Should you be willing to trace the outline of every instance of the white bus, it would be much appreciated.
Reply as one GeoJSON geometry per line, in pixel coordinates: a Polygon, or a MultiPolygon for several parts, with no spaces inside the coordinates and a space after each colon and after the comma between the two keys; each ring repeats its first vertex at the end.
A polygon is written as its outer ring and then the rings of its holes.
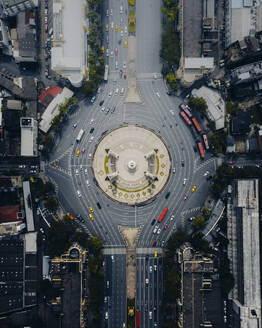
{"type": "Polygon", "coordinates": [[[77,142],[80,142],[83,136],[84,132],[84,131],[85,130],[81,129],[78,134],[78,135],[76,139],[77,142]]]}
{"type": "Polygon", "coordinates": [[[109,67],[107,63],[105,66],[104,80],[107,81],[108,79],[108,75],[109,67]]]}

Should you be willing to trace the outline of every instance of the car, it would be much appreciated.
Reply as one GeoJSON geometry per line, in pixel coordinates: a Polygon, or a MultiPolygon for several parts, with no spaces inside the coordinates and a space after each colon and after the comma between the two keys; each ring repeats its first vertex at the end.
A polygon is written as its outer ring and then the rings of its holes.
{"type": "Polygon", "coordinates": [[[86,180],[87,187],[88,186],[90,186],[89,180],[86,180]]]}
{"type": "Polygon", "coordinates": [[[153,231],[153,233],[154,235],[157,231],[159,227],[157,226],[159,225],[156,225],[153,231]]]}
{"type": "Polygon", "coordinates": [[[114,255],[111,255],[111,259],[113,263],[114,261],[114,255]]]}
{"type": "Polygon", "coordinates": [[[123,29],[120,29],[120,34],[122,38],[124,34],[124,33],[123,29]]]}
{"type": "Polygon", "coordinates": [[[104,104],[104,100],[102,100],[99,102],[99,106],[102,106],[104,104]]]}
{"type": "Polygon", "coordinates": [[[126,62],[123,62],[123,69],[126,69],[127,67],[126,62]]]}
{"type": "Polygon", "coordinates": [[[118,62],[116,60],[115,64],[115,68],[117,71],[118,67],[118,62]]]}
{"type": "Polygon", "coordinates": [[[80,170],[83,170],[83,165],[81,163],[80,167],[80,170]]]}
{"type": "Polygon", "coordinates": [[[118,48],[115,48],[114,52],[117,57],[118,54],[118,48]]]}
{"type": "Polygon", "coordinates": [[[168,226],[168,224],[165,224],[163,228],[163,230],[167,230],[168,226]]]}
{"type": "Polygon", "coordinates": [[[94,132],[94,128],[92,127],[90,130],[90,134],[92,134],[94,132]]]}
{"type": "Polygon", "coordinates": [[[110,91],[108,95],[110,98],[112,95],[112,91],[110,91]]]}
{"type": "Polygon", "coordinates": [[[110,108],[106,108],[105,113],[108,114],[110,110],[110,108]]]}
{"type": "Polygon", "coordinates": [[[79,157],[80,153],[80,150],[77,150],[76,155],[76,157],[79,157]]]}
{"type": "Polygon", "coordinates": [[[116,26],[115,24],[115,32],[118,32],[118,28],[119,29],[117,24],[116,26]]]}
{"type": "Polygon", "coordinates": [[[124,13],[123,12],[123,6],[121,4],[120,9],[120,14],[124,13]]]}
{"type": "Polygon", "coordinates": [[[184,200],[187,200],[188,199],[188,195],[186,193],[184,196],[184,200]]]}
{"type": "Polygon", "coordinates": [[[113,30],[114,26],[114,22],[111,22],[111,27],[113,30]]]}
{"type": "Polygon", "coordinates": [[[107,321],[108,317],[108,312],[105,312],[105,318],[107,321]]]}
{"type": "Polygon", "coordinates": [[[75,171],[75,175],[79,175],[79,170],[77,168],[75,171]]]}
{"type": "Polygon", "coordinates": [[[148,286],[149,281],[148,277],[147,279],[146,277],[145,282],[148,286]]]}
{"type": "Polygon", "coordinates": [[[101,206],[99,202],[96,203],[96,204],[99,210],[100,208],[101,210],[101,206]]]}
{"type": "Polygon", "coordinates": [[[157,234],[160,234],[161,230],[160,227],[157,232],[157,234]]]}
{"type": "Polygon", "coordinates": [[[105,111],[105,106],[102,106],[101,110],[102,112],[105,111]]]}
{"type": "Polygon", "coordinates": [[[93,222],[94,218],[93,215],[90,213],[89,212],[89,217],[93,222]]]}
{"type": "Polygon", "coordinates": [[[82,151],[82,153],[85,153],[85,148],[83,148],[82,151]]]}
{"type": "Polygon", "coordinates": [[[128,44],[127,41],[124,41],[124,46],[126,49],[128,44]]]}
{"type": "Polygon", "coordinates": [[[157,79],[157,74],[155,72],[153,75],[154,79],[157,79]]]}
{"type": "Polygon", "coordinates": [[[104,55],[104,46],[101,47],[101,51],[104,55]]]}
{"type": "Polygon", "coordinates": [[[152,273],[153,269],[151,265],[149,268],[149,272],[152,273]]]}
{"type": "Polygon", "coordinates": [[[181,164],[181,166],[184,167],[184,161],[182,159],[181,164]]]}
{"type": "Polygon", "coordinates": [[[158,256],[158,254],[156,250],[154,253],[154,257],[157,258],[158,256]]]}
{"type": "Polygon", "coordinates": [[[106,32],[110,31],[109,30],[109,25],[107,23],[105,27],[106,32]]]}
{"type": "Polygon", "coordinates": [[[209,173],[209,171],[206,171],[204,174],[204,176],[207,176],[209,173]]]}
{"type": "Polygon", "coordinates": [[[209,176],[205,179],[208,181],[212,179],[214,177],[210,176],[209,176]]]}
{"type": "Polygon", "coordinates": [[[152,311],[150,311],[149,314],[149,318],[151,321],[152,317],[152,311]]]}
{"type": "Polygon", "coordinates": [[[154,265],[154,271],[157,271],[157,265],[154,265]]]}
{"type": "Polygon", "coordinates": [[[44,233],[44,232],[43,228],[40,228],[40,231],[43,235],[44,233]]]}
{"type": "Polygon", "coordinates": [[[82,196],[80,191],[78,190],[77,189],[77,194],[79,198],[82,196]]]}
{"type": "Polygon", "coordinates": [[[153,246],[156,246],[156,240],[153,240],[153,246]]]}
{"type": "Polygon", "coordinates": [[[109,281],[107,281],[107,288],[109,288],[109,281]]]}
{"type": "Polygon", "coordinates": [[[123,95],[125,91],[125,88],[121,88],[120,93],[120,95],[123,95]]]}
{"type": "Polygon", "coordinates": [[[174,116],[175,114],[174,110],[170,110],[171,115],[174,116]]]}
{"type": "Polygon", "coordinates": [[[112,58],[114,54],[113,49],[110,54],[110,55],[112,58]]]}
{"type": "Polygon", "coordinates": [[[123,18],[121,16],[120,21],[120,25],[124,24],[123,23],[123,18]]]}
{"type": "Polygon", "coordinates": [[[111,8],[110,13],[111,17],[113,14],[113,10],[111,8]]]}
{"type": "Polygon", "coordinates": [[[170,195],[170,191],[168,191],[165,196],[165,199],[168,199],[170,195]]]}
{"type": "Polygon", "coordinates": [[[176,172],[176,168],[174,166],[173,171],[174,174],[176,172]]]}
{"type": "Polygon", "coordinates": [[[91,136],[89,140],[87,141],[90,143],[93,141],[94,137],[95,136],[91,136]]]}
{"type": "Polygon", "coordinates": [[[156,95],[159,99],[160,97],[160,96],[159,92],[156,92],[156,95]]]}
{"type": "Polygon", "coordinates": [[[115,93],[115,95],[118,95],[119,91],[119,88],[116,88],[115,93]]]}
{"type": "Polygon", "coordinates": [[[187,180],[188,179],[184,178],[183,183],[183,185],[185,185],[187,180]]]}
{"type": "Polygon", "coordinates": [[[73,123],[73,128],[76,128],[77,127],[77,123],[75,123],[74,125],[73,123]]]}
{"type": "Polygon", "coordinates": [[[109,49],[107,47],[106,51],[106,55],[108,58],[109,54],[109,49]]]}
{"type": "Polygon", "coordinates": [[[89,173],[88,172],[87,168],[85,168],[84,171],[85,174],[89,173]]]}
{"type": "Polygon", "coordinates": [[[108,297],[106,295],[104,298],[104,302],[106,303],[108,299],[108,297]]]}
{"type": "Polygon", "coordinates": [[[125,30],[124,28],[126,35],[128,33],[127,26],[125,26],[125,30]]]}
{"type": "Polygon", "coordinates": [[[175,217],[176,216],[172,215],[171,214],[170,221],[173,221],[175,217]]]}
{"type": "Polygon", "coordinates": [[[192,193],[196,190],[197,186],[193,186],[191,190],[192,192],[192,193]]]}
{"type": "Polygon", "coordinates": [[[155,223],[156,221],[156,219],[153,219],[151,223],[152,227],[155,223]]]}
{"type": "Polygon", "coordinates": [[[89,206],[89,210],[92,214],[94,212],[93,207],[89,206]]]}
{"type": "Polygon", "coordinates": [[[109,15],[109,10],[107,8],[106,13],[107,18],[109,15]]]}
{"type": "Polygon", "coordinates": [[[165,243],[164,239],[163,241],[162,239],[161,246],[162,247],[163,247],[165,243]]]}
{"type": "Polygon", "coordinates": [[[96,96],[94,96],[92,97],[90,102],[93,103],[95,102],[96,98],[96,96]]]}
{"type": "Polygon", "coordinates": [[[191,222],[196,218],[194,217],[190,217],[188,220],[191,222]]]}
{"type": "Polygon", "coordinates": [[[107,34],[106,39],[107,45],[109,42],[109,36],[107,34]]]}
{"type": "Polygon", "coordinates": [[[88,155],[90,159],[92,156],[92,154],[90,153],[88,155]]]}

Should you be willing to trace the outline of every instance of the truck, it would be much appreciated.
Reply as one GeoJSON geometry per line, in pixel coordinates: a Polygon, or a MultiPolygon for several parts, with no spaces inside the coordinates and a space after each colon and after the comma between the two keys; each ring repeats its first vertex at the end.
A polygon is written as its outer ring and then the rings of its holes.
{"type": "Polygon", "coordinates": [[[141,318],[140,311],[138,310],[136,310],[136,328],[140,328],[141,326],[141,318]]]}

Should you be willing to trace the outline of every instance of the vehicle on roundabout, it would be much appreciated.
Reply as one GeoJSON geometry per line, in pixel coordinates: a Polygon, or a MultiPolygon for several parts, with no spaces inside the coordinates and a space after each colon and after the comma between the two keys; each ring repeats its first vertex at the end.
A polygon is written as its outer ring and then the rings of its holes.
{"type": "Polygon", "coordinates": [[[196,190],[197,186],[193,186],[191,190],[192,192],[192,193],[196,190]]]}
{"type": "Polygon", "coordinates": [[[89,217],[93,222],[94,218],[93,215],[90,213],[89,212],[89,217]]]}
{"type": "Polygon", "coordinates": [[[94,210],[92,206],[89,206],[89,211],[92,213],[94,213],[94,210]]]}
{"type": "Polygon", "coordinates": [[[184,200],[187,200],[188,199],[188,195],[186,193],[184,196],[184,200]]]}

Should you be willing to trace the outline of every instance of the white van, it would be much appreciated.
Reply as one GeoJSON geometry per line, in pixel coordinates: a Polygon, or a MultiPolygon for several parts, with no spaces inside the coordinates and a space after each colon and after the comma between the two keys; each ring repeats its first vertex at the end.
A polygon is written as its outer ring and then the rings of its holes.
{"type": "Polygon", "coordinates": [[[119,88],[116,88],[115,93],[115,95],[118,95],[119,91],[119,88]]]}
{"type": "Polygon", "coordinates": [[[123,95],[125,90],[125,88],[121,88],[120,93],[120,95],[123,95]]]}

